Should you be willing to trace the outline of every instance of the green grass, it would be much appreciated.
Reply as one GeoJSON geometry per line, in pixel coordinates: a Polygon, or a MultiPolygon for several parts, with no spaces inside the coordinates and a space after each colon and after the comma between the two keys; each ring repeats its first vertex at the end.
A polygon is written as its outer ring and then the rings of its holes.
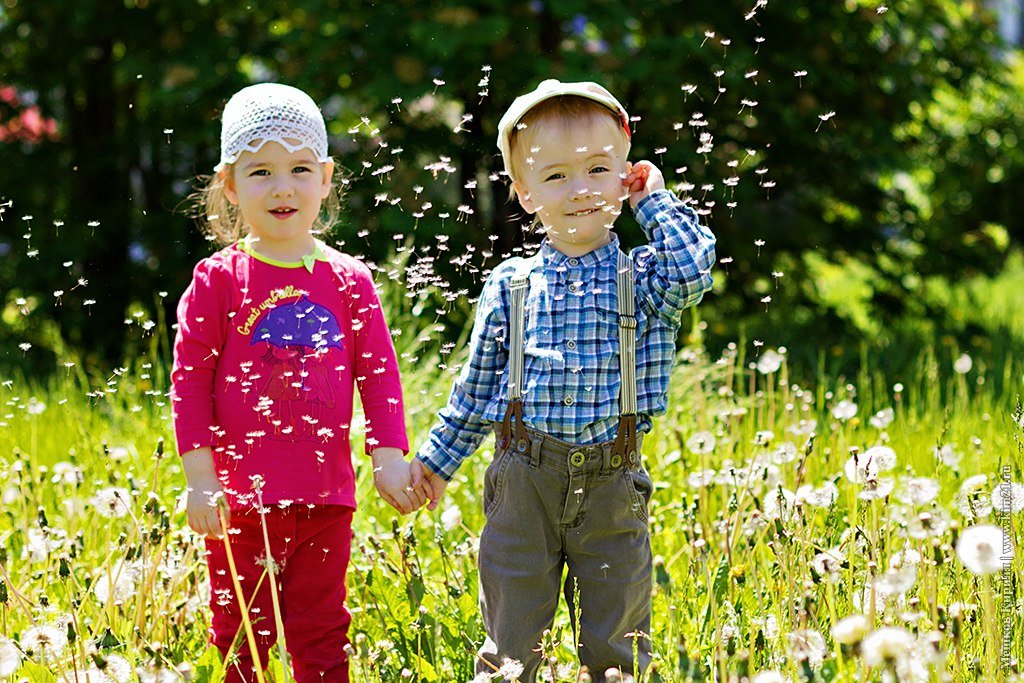
{"type": "MultiPolygon", "coordinates": [[[[976,577],[957,559],[956,541],[966,528],[982,522],[1011,525],[1011,539],[1019,536],[1020,515],[964,516],[955,499],[969,476],[986,474],[985,498],[1004,476],[1021,483],[1021,429],[1014,415],[1021,365],[975,369],[964,375],[944,371],[927,351],[898,395],[886,378],[871,373],[871,356],[854,384],[819,376],[814,386],[796,386],[788,375],[812,376],[813,369],[782,367],[768,376],[748,367],[753,347],[745,355],[732,349],[720,360],[687,350],[674,376],[670,410],[645,442],[645,464],[657,485],[649,516],[656,562],[653,637],[656,664],[644,680],[739,680],[771,669],[797,680],[886,681],[886,662],[869,667],[856,649],[835,644],[831,629],[842,617],[861,612],[873,627],[898,626],[912,632],[922,677],[911,678],[902,660],[892,663],[907,680],[999,680],[1001,631],[1012,635],[1011,657],[1024,660],[1024,629],[1017,578],[1011,604],[1001,602],[1001,576],[976,577]],[[895,479],[896,491],[873,501],[857,497],[864,488],[843,475],[850,453],[885,444],[894,450],[897,464],[879,477],[895,479]],[[833,482],[838,495],[832,507],[789,504],[773,515],[771,501],[806,484],[818,487],[833,482]],[[871,586],[908,578],[891,567],[898,552],[917,551],[912,583],[903,594],[887,599],[871,586]],[[915,506],[899,502],[902,477],[929,477],[939,487],[934,502],[915,506]],[[948,444],[962,456],[956,467],[939,464],[934,449],[948,444]],[[830,411],[842,399],[858,404],[855,418],[836,420],[830,411]],[[870,415],[892,407],[893,420],[884,430],[871,425],[870,415]],[[834,573],[821,573],[820,552],[842,555],[834,573]],[[922,512],[944,522],[931,536],[920,530],[922,512]],[[786,431],[801,420],[815,420],[814,437],[786,431]],[[714,449],[691,448],[698,431],[714,435],[714,449]],[[789,641],[810,642],[809,658],[789,641]],[[709,485],[698,485],[699,473],[711,470],[709,485]],[[997,372],[1006,391],[995,394],[997,372]]],[[[12,676],[37,681],[96,680],[103,665],[113,680],[130,680],[118,671],[136,669],[143,680],[178,680],[176,669],[191,671],[192,680],[216,680],[222,667],[206,640],[206,579],[198,539],[187,530],[180,502],[184,478],[172,446],[163,366],[141,362],[109,377],[91,378],[74,366],[42,387],[11,380],[0,387],[0,554],[3,588],[0,598],[0,639],[15,642],[23,662],[12,676]],[[39,633],[67,644],[40,645],[39,633]],[[109,491],[118,489],[127,509],[109,491]]],[[[349,583],[355,681],[469,681],[482,630],[476,607],[475,543],[484,520],[480,508],[483,473],[492,451],[489,443],[460,470],[440,511],[400,518],[376,497],[367,460],[356,455],[360,500],[349,583]]],[[[403,334],[407,410],[412,440],[421,443],[446,396],[454,369],[403,334]]],[[[559,681],[578,681],[568,615],[562,611],[547,644],[559,681]]],[[[273,662],[269,679],[289,680],[279,662],[273,662]]],[[[1022,575],[1018,550],[1006,576],[1022,575]]],[[[0,679],[5,659],[0,644],[0,679]]]]}

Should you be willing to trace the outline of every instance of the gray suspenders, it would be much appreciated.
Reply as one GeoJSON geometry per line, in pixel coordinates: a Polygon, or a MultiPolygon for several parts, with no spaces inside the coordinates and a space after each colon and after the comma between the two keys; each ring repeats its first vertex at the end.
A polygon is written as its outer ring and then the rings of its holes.
{"type": "MultiPolygon", "coordinates": [[[[620,410],[618,431],[613,449],[613,466],[626,462],[633,466],[639,461],[636,427],[637,412],[635,347],[636,343],[635,286],[632,259],[619,250],[617,262],[617,291],[619,322],[620,370],[620,410]]],[[[512,445],[520,452],[526,452],[531,444],[522,419],[522,391],[524,379],[524,345],[523,336],[526,301],[529,289],[529,277],[535,263],[535,258],[528,258],[519,264],[510,282],[510,299],[508,348],[509,356],[508,405],[500,433],[501,447],[506,448],[512,445]]]]}

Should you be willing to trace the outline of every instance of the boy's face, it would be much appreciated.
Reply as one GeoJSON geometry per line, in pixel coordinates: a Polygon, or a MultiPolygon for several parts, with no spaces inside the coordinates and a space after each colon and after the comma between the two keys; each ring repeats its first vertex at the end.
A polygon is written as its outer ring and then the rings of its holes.
{"type": "Polygon", "coordinates": [[[523,209],[539,218],[553,247],[568,256],[580,256],[608,243],[611,229],[628,194],[621,182],[630,168],[627,160],[628,144],[622,131],[611,117],[594,113],[585,118],[570,121],[558,118],[540,119],[522,132],[517,144],[517,179],[513,185],[523,209]]]}
{"type": "Polygon", "coordinates": [[[304,148],[292,153],[279,143],[271,141],[266,143],[255,152],[245,151],[231,167],[225,169],[225,194],[230,202],[238,206],[251,236],[260,240],[257,249],[266,255],[290,260],[305,253],[312,243],[310,230],[319,214],[322,200],[329,194],[333,162],[319,163],[314,152],[304,148]]]}

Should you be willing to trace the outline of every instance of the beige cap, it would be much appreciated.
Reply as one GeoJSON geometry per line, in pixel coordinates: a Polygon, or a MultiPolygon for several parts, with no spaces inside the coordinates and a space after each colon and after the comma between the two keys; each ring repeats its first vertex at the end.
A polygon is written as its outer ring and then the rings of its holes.
{"type": "Polygon", "coordinates": [[[516,98],[500,120],[498,127],[497,143],[502,155],[506,173],[511,174],[510,135],[523,117],[536,105],[548,99],[563,96],[577,96],[589,99],[604,105],[617,114],[627,138],[631,137],[628,114],[623,106],[608,90],[593,82],[561,82],[555,79],[549,79],[540,83],[535,90],[516,98]]]}

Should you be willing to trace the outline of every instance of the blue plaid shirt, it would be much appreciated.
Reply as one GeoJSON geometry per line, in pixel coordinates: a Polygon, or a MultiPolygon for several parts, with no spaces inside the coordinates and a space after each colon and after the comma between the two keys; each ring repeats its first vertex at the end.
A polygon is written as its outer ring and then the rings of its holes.
{"type": "MultiPolygon", "coordinates": [[[[618,428],[620,379],[618,306],[616,296],[618,239],[613,233],[611,243],[572,259],[544,242],[532,263],[524,333],[525,350],[523,406],[525,424],[570,443],[591,444],[614,439],[618,428]]],[[[715,259],[715,237],[672,192],[654,191],[636,207],[636,217],[649,239],[649,244],[632,250],[636,284],[638,429],[649,431],[652,416],[664,413],[681,311],[699,302],[712,283],[710,271],[715,259]]],[[[475,451],[494,423],[502,420],[507,406],[509,283],[523,259],[515,258],[502,262],[487,279],[478,304],[466,362],[454,384],[447,404],[417,457],[443,478],[450,479],[464,459],[475,451]]]]}

